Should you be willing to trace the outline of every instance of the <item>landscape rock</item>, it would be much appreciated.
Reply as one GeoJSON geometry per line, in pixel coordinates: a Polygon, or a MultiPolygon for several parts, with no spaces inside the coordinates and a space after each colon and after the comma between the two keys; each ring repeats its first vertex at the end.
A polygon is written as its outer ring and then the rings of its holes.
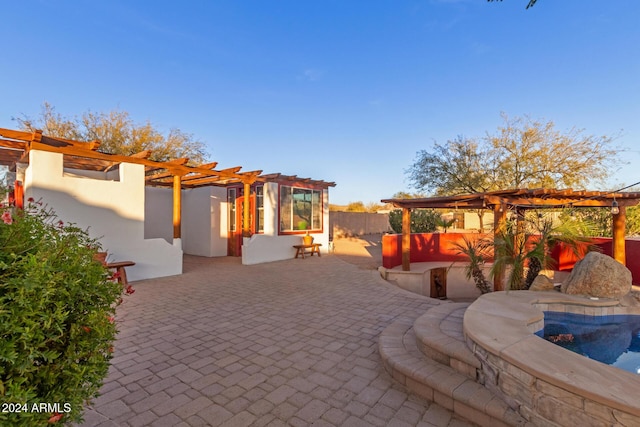
{"type": "Polygon", "coordinates": [[[546,275],[539,274],[534,280],[529,289],[529,290],[534,291],[555,291],[554,284],[546,275]]]}
{"type": "Polygon", "coordinates": [[[620,263],[609,256],[596,252],[589,252],[584,258],[576,263],[570,275],[562,284],[562,292],[569,294],[585,295],[591,297],[620,299],[629,293],[632,288],[632,278],[630,270],[620,263]]]}

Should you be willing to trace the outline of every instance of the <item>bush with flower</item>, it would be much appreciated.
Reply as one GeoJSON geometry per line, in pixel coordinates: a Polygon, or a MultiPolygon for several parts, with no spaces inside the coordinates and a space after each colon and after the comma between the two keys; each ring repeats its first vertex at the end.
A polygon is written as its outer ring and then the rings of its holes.
{"type": "Polygon", "coordinates": [[[0,425],[31,426],[77,422],[81,420],[84,404],[96,396],[107,373],[116,333],[115,310],[123,290],[101,263],[93,260],[100,244],[94,239],[90,238],[86,231],[58,220],[54,213],[40,202],[29,199],[24,210],[4,205],[0,207],[0,402],[11,411],[0,412],[0,425]]]}

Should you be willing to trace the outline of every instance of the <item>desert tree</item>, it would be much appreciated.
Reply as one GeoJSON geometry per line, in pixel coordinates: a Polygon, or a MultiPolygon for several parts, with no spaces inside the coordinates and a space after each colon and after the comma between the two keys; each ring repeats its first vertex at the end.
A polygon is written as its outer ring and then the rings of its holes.
{"type": "Polygon", "coordinates": [[[42,130],[44,135],[61,138],[85,141],[99,140],[101,144],[98,151],[113,154],[129,155],[146,150],[152,150],[150,160],[163,161],[185,157],[190,158],[190,164],[199,164],[205,161],[207,157],[205,145],[192,135],[175,128],[170,129],[167,133],[162,133],[148,121],[142,124],[136,124],[127,111],[115,110],[108,112],[97,112],[87,111],[79,117],[67,118],[56,112],[54,107],[50,103],[44,102],[39,117],[34,119],[24,115],[14,118],[25,131],[42,130]]]}
{"type": "MultiPolygon", "coordinates": [[[[415,161],[406,172],[412,185],[421,190],[440,196],[485,192],[498,188],[497,179],[498,172],[495,167],[496,152],[476,140],[459,136],[455,139],[447,141],[444,145],[434,142],[432,150],[422,150],[418,152],[415,161]]],[[[480,229],[484,228],[483,221],[484,209],[476,210],[480,223],[480,229]]]]}
{"type": "Polygon", "coordinates": [[[500,126],[495,134],[486,136],[484,149],[494,153],[491,160],[495,162],[495,189],[503,189],[553,187],[559,188],[584,187],[590,183],[603,183],[615,169],[616,164],[620,162],[619,156],[621,149],[613,145],[614,138],[607,136],[586,135],[583,129],[573,128],[563,132],[557,130],[553,121],[534,120],[527,116],[511,118],[502,113],[504,124],[500,126]]]}
{"type": "Polygon", "coordinates": [[[444,144],[434,143],[431,149],[419,151],[413,164],[405,171],[411,184],[416,188],[439,196],[491,191],[505,189],[551,187],[561,188],[574,187],[583,187],[592,182],[600,182],[608,178],[620,161],[621,148],[613,146],[614,137],[586,135],[582,129],[573,128],[566,132],[557,131],[552,121],[533,120],[527,116],[512,119],[503,113],[504,124],[493,134],[487,134],[483,139],[475,139],[459,137],[444,144]]]}

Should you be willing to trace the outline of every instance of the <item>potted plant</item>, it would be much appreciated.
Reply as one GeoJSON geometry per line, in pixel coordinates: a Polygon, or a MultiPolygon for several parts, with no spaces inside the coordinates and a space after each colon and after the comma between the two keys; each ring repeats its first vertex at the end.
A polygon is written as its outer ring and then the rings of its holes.
{"type": "Polygon", "coordinates": [[[314,237],[309,234],[309,230],[308,227],[306,233],[303,237],[303,244],[305,245],[309,245],[313,244],[314,237]]]}

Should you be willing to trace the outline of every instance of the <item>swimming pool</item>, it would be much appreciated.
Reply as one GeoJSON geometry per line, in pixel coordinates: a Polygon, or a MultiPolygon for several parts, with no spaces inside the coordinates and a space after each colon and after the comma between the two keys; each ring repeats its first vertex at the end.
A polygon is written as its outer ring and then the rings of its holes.
{"type": "Polygon", "coordinates": [[[619,315],[595,316],[560,312],[544,311],[544,328],[535,334],[564,348],[589,358],[640,375],[640,315],[619,315]]]}

